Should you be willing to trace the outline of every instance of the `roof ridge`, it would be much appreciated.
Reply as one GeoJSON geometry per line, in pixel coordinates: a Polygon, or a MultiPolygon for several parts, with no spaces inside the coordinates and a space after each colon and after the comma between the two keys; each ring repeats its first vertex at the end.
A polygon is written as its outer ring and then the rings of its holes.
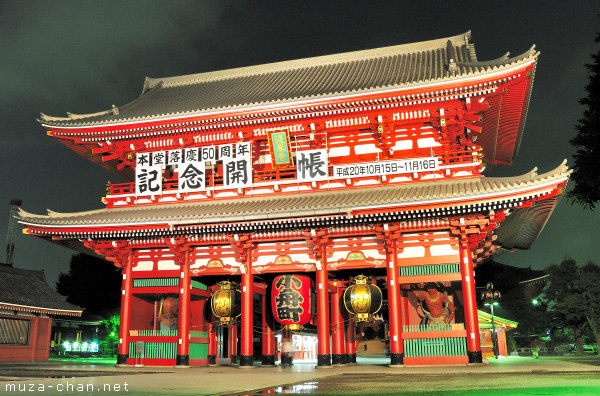
{"type": "Polygon", "coordinates": [[[491,68],[496,66],[500,66],[517,62],[530,58],[537,58],[541,52],[535,50],[535,43],[528,50],[516,56],[510,57],[510,52],[507,52],[503,55],[495,59],[486,61],[456,62],[457,66],[466,66],[464,67],[475,66],[491,68]]]}
{"type": "Polygon", "coordinates": [[[311,67],[345,63],[351,61],[363,60],[409,53],[417,51],[421,52],[436,49],[445,48],[449,40],[454,46],[470,44],[471,30],[464,33],[448,37],[412,43],[408,43],[390,46],[333,54],[255,65],[186,75],[160,78],[154,78],[146,77],[143,93],[161,83],[165,86],[170,86],[188,85],[196,83],[225,80],[252,75],[260,75],[285,70],[293,70],[311,67]]]}

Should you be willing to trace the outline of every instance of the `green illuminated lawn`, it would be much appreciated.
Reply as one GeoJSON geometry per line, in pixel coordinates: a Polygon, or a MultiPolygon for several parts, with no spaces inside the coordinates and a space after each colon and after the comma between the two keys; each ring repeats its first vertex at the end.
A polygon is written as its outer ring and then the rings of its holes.
{"type": "Polygon", "coordinates": [[[101,364],[112,365],[116,364],[116,358],[49,358],[49,361],[62,362],[75,362],[85,364],[101,364]]]}

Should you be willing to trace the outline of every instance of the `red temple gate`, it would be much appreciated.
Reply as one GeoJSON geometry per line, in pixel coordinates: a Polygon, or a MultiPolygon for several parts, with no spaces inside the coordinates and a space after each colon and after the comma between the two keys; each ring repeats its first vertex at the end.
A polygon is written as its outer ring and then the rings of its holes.
{"type": "MultiPolygon", "coordinates": [[[[510,164],[522,134],[538,52],[531,50],[517,57],[478,62],[469,33],[433,41],[187,76],[147,80],[140,99],[105,112],[61,118],[42,115],[42,124],[50,135],[96,163],[130,179],[131,183],[109,184],[104,209],[80,213],[36,215],[21,211],[19,219],[28,233],[74,249],[86,249],[107,258],[123,269],[121,328],[118,364],[131,364],[143,357],[145,364],[186,365],[215,364],[227,340],[217,337],[218,322],[205,307],[218,282],[228,280],[241,284],[240,319],[227,326],[229,356],[237,355],[237,333],[240,339],[239,365],[250,366],[254,362],[253,327],[261,315],[263,364],[275,364],[274,334],[281,331],[269,309],[267,287],[278,274],[305,274],[315,283],[316,317],[306,326],[318,335],[318,365],[342,364],[356,360],[356,328],[353,320],[345,320],[340,298],[353,275],[369,274],[384,291],[384,311],[392,365],[482,362],[472,269],[499,249],[528,249],[542,229],[567,182],[570,173],[564,164],[545,174],[530,173],[512,178],[481,177],[486,165],[510,164]],[[178,299],[177,329],[159,329],[150,324],[158,302],[168,296],[178,299]],[[261,298],[260,312],[254,312],[254,298],[261,298]],[[410,297],[427,290],[429,294],[420,300],[410,297]],[[450,315],[450,305],[463,307],[450,315]]],[[[292,333],[281,334],[288,341],[292,333]]]]}

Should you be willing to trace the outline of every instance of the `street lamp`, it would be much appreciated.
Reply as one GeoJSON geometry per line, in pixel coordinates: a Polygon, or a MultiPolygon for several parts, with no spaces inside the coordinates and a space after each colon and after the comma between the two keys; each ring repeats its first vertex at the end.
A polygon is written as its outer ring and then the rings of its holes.
{"type": "Polygon", "coordinates": [[[484,305],[490,307],[491,315],[492,330],[491,337],[492,335],[493,350],[494,356],[497,360],[498,356],[497,336],[495,328],[494,311],[494,307],[499,305],[498,301],[501,297],[501,293],[493,289],[493,284],[489,281],[486,286],[486,290],[481,294],[481,299],[484,301],[484,305]]]}

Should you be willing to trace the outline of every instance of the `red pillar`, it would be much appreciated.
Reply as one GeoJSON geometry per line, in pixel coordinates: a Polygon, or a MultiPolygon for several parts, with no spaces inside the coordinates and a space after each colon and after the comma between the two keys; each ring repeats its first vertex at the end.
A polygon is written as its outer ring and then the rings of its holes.
{"type": "Polygon", "coordinates": [[[237,364],[237,325],[233,324],[229,326],[229,360],[230,364],[237,364]]]}
{"type": "Polygon", "coordinates": [[[317,366],[329,366],[331,365],[329,319],[328,277],[328,273],[326,269],[326,259],[325,246],[323,246],[322,263],[322,269],[316,271],[317,291],[317,316],[318,324],[317,328],[318,336],[318,347],[317,366]]]}
{"type": "Polygon", "coordinates": [[[390,345],[391,361],[391,365],[399,365],[403,364],[403,346],[401,322],[402,311],[400,290],[398,282],[397,253],[396,248],[398,243],[392,238],[386,241],[387,255],[387,280],[388,298],[389,320],[390,345]]]}
{"type": "Polygon", "coordinates": [[[356,332],[354,317],[350,313],[346,312],[346,317],[347,319],[345,331],[345,343],[346,363],[356,363],[356,342],[355,344],[356,332]]]}
{"type": "Polygon", "coordinates": [[[186,250],[183,261],[180,265],[181,270],[180,275],[179,306],[178,329],[178,346],[177,351],[176,366],[183,367],[189,367],[189,331],[191,284],[191,279],[189,271],[189,250],[186,250]]]}
{"type": "Polygon", "coordinates": [[[30,323],[31,327],[30,334],[31,358],[30,361],[36,361],[36,351],[38,347],[38,330],[40,323],[40,318],[38,317],[33,317],[30,323]]]}
{"type": "Polygon", "coordinates": [[[208,324],[208,347],[207,354],[209,365],[216,365],[217,344],[217,340],[215,320],[211,314],[211,320],[208,324]]]}
{"type": "Polygon", "coordinates": [[[122,263],[123,267],[122,291],[121,302],[121,308],[118,351],[117,360],[117,365],[127,365],[127,361],[129,349],[129,336],[130,324],[131,302],[132,270],[133,262],[132,257],[134,252],[130,252],[128,256],[127,261],[122,263]]]}
{"type": "Polygon", "coordinates": [[[333,364],[346,364],[345,347],[345,340],[344,321],[342,315],[340,298],[342,293],[341,289],[337,288],[336,292],[331,294],[331,318],[332,340],[332,350],[333,348],[332,361],[333,364]]]}
{"type": "Polygon", "coordinates": [[[467,334],[467,354],[469,359],[469,363],[482,363],[482,358],[479,331],[476,300],[474,275],[471,251],[465,237],[461,235],[460,245],[460,266],[462,282],[463,299],[465,322],[465,326],[467,334]]]}
{"type": "Polygon", "coordinates": [[[281,337],[281,363],[280,363],[282,367],[290,367],[293,363],[293,355],[294,351],[293,344],[292,331],[284,326],[282,330],[281,337]]]}
{"type": "Polygon", "coordinates": [[[247,269],[245,274],[242,274],[242,297],[241,330],[241,347],[240,366],[245,366],[252,367],[254,359],[253,358],[253,275],[251,274],[250,249],[248,249],[246,267],[247,269]]]}
{"type": "Polygon", "coordinates": [[[275,342],[273,328],[273,318],[267,316],[267,298],[266,294],[261,296],[262,308],[262,365],[275,365],[275,342]]]}

